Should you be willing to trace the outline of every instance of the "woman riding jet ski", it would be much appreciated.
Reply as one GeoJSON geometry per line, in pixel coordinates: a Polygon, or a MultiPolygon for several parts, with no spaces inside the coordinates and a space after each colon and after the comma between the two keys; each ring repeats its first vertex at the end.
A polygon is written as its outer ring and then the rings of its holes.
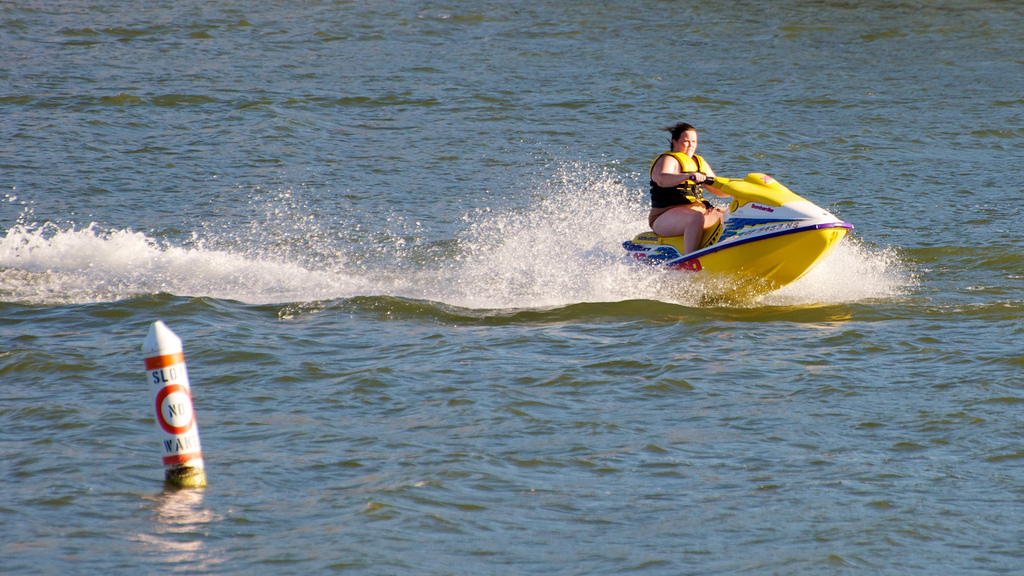
{"type": "Polygon", "coordinates": [[[836,218],[826,211],[795,194],[765,174],[749,174],[744,180],[716,177],[702,158],[694,154],[696,147],[696,131],[692,126],[682,123],[666,129],[672,132],[672,151],[664,153],[655,160],[651,170],[652,209],[648,219],[652,229],[622,244],[632,257],[645,263],[662,265],[674,269],[723,273],[757,280],[766,289],[780,288],[802,277],[829,254],[853,226],[836,218]],[[727,211],[719,210],[703,199],[701,188],[717,196],[734,198],[727,211]]]}

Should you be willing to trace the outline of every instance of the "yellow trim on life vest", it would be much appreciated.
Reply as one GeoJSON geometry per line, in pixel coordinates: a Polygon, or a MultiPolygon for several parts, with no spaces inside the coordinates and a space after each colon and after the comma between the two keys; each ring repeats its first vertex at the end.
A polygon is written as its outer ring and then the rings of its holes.
{"type": "MultiPolygon", "coordinates": [[[[680,164],[682,173],[691,172],[704,172],[701,168],[702,165],[707,167],[707,164],[701,156],[694,154],[693,158],[681,153],[669,151],[660,154],[655,158],[651,165],[649,172],[653,175],[653,168],[663,156],[670,156],[676,159],[680,164]]],[[[690,179],[687,183],[694,183],[690,179]]]]}

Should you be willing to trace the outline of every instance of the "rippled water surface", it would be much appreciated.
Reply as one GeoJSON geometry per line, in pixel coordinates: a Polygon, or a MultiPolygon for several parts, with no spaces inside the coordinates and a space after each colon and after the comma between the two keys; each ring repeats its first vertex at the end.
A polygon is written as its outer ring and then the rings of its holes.
{"type": "Polygon", "coordinates": [[[1019,183],[1024,163],[1024,12],[1013,2],[511,2],[73,2],[0,2],[0,481],[0,572],[7,574],[131,573],[584,574],[1015,574],[1023,562],[1024,267],[1019,183]],[[755,300],[724,299],[717,280],[631,267],[619,244],[646,228],[647,165],[668,142],[660,126],[688,120],[701,130],[700,153],[725,177],[763,171],[855,226],[852,235],[811,276],[755,300]],[[202,491],[167,488],[140,347],[156,319],[183,338],[209,483],[202,491]]]}

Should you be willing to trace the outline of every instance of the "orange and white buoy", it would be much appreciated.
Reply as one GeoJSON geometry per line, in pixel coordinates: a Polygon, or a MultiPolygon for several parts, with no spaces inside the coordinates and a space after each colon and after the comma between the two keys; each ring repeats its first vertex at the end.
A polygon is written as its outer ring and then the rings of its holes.
{"type": "Polygon", "coordinates": [[[201,487],[207,485],[197,423],[195,417],[181,339],[160,320],[152,324],[142,349],[147,377],[154,400],[154,406],[166,479],[168,483],[184,487],[201,487]]]}

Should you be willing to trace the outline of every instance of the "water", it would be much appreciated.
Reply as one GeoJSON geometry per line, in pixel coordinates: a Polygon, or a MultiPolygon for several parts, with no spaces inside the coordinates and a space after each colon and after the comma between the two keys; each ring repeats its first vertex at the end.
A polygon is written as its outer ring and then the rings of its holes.
{"type": "Polygon", "coordinates": [[[597,574],[1016,573],[1022,561],[1022,318],[1024,314],[1018,180],[1024,166],[1024,13],[1008,2],[535,2],[407,2],[93,3],[0,2],[0,383],[0,572],[11,574],[116,573],[597,574]],[[714,281],[631,267],[619,245],[646,226],[646,166],[668,141],[658,128],[684,119],[701,128],[700,153],[725,177],[764,171],[857,227],[836,252],[806,279],[758,300],[723,300],[714,281]],[[150,324],[160,318],[183,338],[210,483],[203,491],[166,489],[140,351],[150,324]]]}

